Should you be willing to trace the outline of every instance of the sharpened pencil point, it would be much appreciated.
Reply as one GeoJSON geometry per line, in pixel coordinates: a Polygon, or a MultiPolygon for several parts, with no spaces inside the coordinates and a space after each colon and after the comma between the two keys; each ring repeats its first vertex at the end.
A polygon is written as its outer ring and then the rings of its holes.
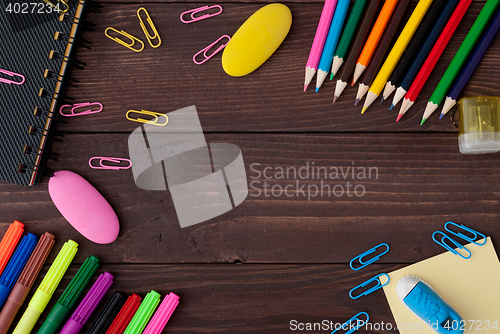
{"type": "Polygon", "coordinates": [[[333,102],[334,103],[337,101],[338,97],[339,96],[334,95],[333,102]]]}
{"type": "Polygon", "coordinates": [[[304,85],[304,91],[305,93],[308,87],[308,85],[304,85]]]}
{"type": "Polygon", "coordinates": [[[444,114],[440,114],[439,120],[440,118],[440,120],[446,115],[444,114]]]}
{"type": "Polygon", "coordinates": [[[426,120],[427,119],[422,119],[420,126],[421,125],[422,126],[426,120]]]}
{"type": "Polygon", "coordinates": [[[394,106],[395,105],[391,103],[390,110],[391,112],[393,110],[394,106]]]}
{"type": "Polygon", "coordinates": [[[382,97],[380,102],[380,106],[385,100],[384,97],[382,97]]]}
{"type": "Polygon", "coordinates": [[[330,80],[333,80],[334,76],[334,73],[331,73],[330,78],[330,80]]]}
{"type": "Polygon", "coordinates": [[[315,90],[316,93],[318,93],[320,88],[318,87],[316,87],[315,90]]]}
{"type": "Polygon", "coordinates": [[[359,104],[360,100],[361,99],[356,99],[354,105],[355,106],[357,106],[359,104]]]}
{"type": "Polygon", "coordinates": [[[396,122],[400,122],[399,121],[402,117],[404,114],[398,114],[398,116],[396,120],[396,122]]]}
{"type": "Polygon", "coordinates": [[[364,113],[368,108],[367,107],[363,107],[361,113],[361,114],[365,114],[364,113]]]}

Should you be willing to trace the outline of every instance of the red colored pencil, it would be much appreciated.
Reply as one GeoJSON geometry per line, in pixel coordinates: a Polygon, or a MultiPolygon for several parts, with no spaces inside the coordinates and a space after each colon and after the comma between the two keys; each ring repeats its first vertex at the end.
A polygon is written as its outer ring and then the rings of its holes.
{"type": "Polygon", "coordinates": [[[402,117],[414,103],[420,92],[430,75],[455,31],[462,19],[472,1],[473,0],[461,0],[434,46],[405,96],[403,103],[399,112],[398,119],[402,117]]]}

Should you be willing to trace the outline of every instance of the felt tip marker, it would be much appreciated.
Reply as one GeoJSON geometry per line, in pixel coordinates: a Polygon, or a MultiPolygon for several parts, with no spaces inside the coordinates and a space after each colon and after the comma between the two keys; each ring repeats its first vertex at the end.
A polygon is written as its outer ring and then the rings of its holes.
{"type": "Polygon", "coordinates": [[[120,310],[124,304],[126,299],[125,295],[117,291],[110,297],[102,309],[99,313],[89,329],[86,334],[105,334],[108,329],[120,310]]]}
{"type": "Polygon", "coordinates": [[[16,220],[9,227],[0,244],[0,274],[2,274],[14,250],[24,231],[24,224],[16,220]]]}
{"type": "Polygon", "coordinates": [[[72,240],[68,240],[63,246],[37,290],[29,303],[27,308],[21,319],[12,334],[30,334],[39,318],[45,309],[57,287],[78,250],[78,244],[72,240]]]}
{"type": "Polygon", "coordinates": [[[0,314],[0,334],[6,334],[10,327],[19,310],[29,293],[33,285],[55,242],[55,236],[47,232],[41,236],[29,259],[12,290],[0,314]]]}
{"type": "Polygon", "coordinates": [[[142,333],[158,305],[160,300],[161,295],[153,290],[148,293],[143,302],[132,319],[130,323],[124,333],[125,334],[131,334],[142,333]]]}
{"type": "Polygon", "coordinates": [[[173,293],[166,296],[146,328],[142,334],[161,334],[172,314],[179,303],[179,296],[173,293]]]}
{"type": "Polygon", "coordinates": [[[40,334],[53,334],[57,332],[61,325],[63,325],[67,320],[81,294],[99,267],[100,261],[96,256],[89,256],[79,269],[59,299],[50,312],[45,321],[37,333],[40,334]]]}
{"type": "Polygon", "coordinates": [[[138,294],[134,294],[129,296],[127,300],[121,309],[109,328],[105,334],[123,334],[128,326],[133,317],[140,306],[142,298],[138,294]]]}

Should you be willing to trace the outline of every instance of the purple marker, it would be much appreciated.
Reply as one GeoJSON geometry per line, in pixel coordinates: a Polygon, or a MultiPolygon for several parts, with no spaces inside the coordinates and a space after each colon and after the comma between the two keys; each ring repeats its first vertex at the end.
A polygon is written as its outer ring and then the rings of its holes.
{"type": "Polygon", "coordinates": [[[107,272],[100,275],[89,291],[65,325],[59,334],[78,334],[82,329],[112,284],[114,276],[107,272]]]}

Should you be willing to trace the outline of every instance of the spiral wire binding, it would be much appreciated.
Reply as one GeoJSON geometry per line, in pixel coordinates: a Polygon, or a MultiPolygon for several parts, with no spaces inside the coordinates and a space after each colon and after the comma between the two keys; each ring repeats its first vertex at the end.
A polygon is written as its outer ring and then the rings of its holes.
{"type": "MultiPolygon", "coordinates": [[[[58,156],[60,155],[47,149],[25,145],[23,148],[23,154],[32,155],[43,158],[36,164],[21,163],[18,168],[18,173],[25,173],[29,172],[36,173],[50,177],[54,176],[55,170],[46,167],[43,163],[43,159],[49,159],[57,161],[59,160],[53,156],[58,156]]],[[[34,126],[29,126],[28,134],[47,138],[47,140],[56,141],[63,141],[59,137],[65,137],[61,133],[34,126]]],[[[54,33],[54,39],[61,42],[91,49],[92,43],[83,39],[69,36],[58,31],[54,33]]],[[[65,90],[65,86],[69,85],[79,87],[71,82],[80,82],[77,80],[60,76],[58,72],[46,69],[43,76],[54,83],[58,82],[62,85],[59,91],[65,90]]],[[[58,20],[62,22],[68,21],[77,24],[84,30],[94,31],[95,24],[85,19],[75,17],[67,13],[61,13],[58,20]]],[[[74,58],[65,56],[53,50],[49,54],[49,59],[57,59],[72,65],[72,67],[83,70],[86,63],[79,61],[74,58]]],[[[74,99],[61,93],[50,90],[46,88],[40,88],[39,95],[42,98],[54,98],[60,102],[74,99]]],[[[86,10],[97,13],[101,13],[102,6],[93,0],[69,0],[68,4],[78,3],[85,6],[86,10]]],[[[47,110],[42,108],[36,107],[33,113],[34,115],[55,121],[55,120],[67,124],[67,122],[58,119],[58,112],[47,110]]]]}

